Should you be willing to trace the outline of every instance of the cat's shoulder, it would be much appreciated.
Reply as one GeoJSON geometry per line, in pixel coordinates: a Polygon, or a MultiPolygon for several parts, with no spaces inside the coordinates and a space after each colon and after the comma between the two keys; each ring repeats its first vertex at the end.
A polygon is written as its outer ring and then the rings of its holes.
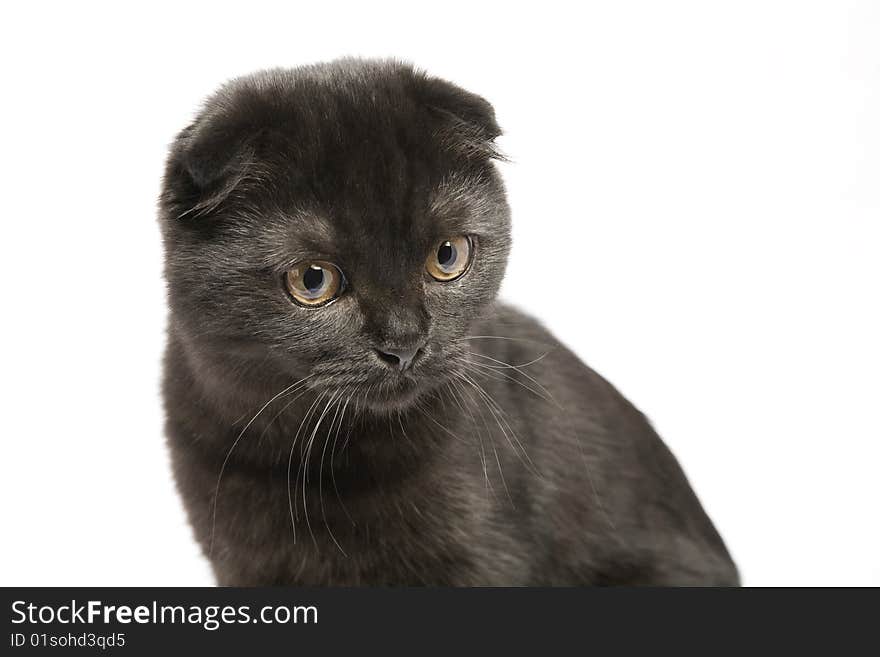
{"type": "Polygon", "coordinates": [[[557,379],[564,385],[566,379],[577,378],[585,383],[604,385],[604,381],[576,354],[567,347],[540,321],[526,312],[508,303],[496,302],[467,337],[471,351],[490,356],[511,364],[527,364],[529,372],[537,371],[550,380],[557,379]]]}
{"type": "Polygon", "coordinates": [[[611,383],[587,364],[580,356],[565,345],[540,321],[518,307],[497,301],[468,337],[468,348],[480,358],[489,357],[506,364],[513,364],[560,400],[566,399],[573,404],[592,407],[595,411],[611,416],[628,415],[638,422],[647,421],[611,383]]]}
{"type": "Polygon", "coordinates": [[[559,344],[546,327],[537,319],[523,310],[506,302],[496,301],[486,312],[475,327],[481,331],[496,331],[499,338],[530,339],[551,341],[555,344],[559,344]]]}

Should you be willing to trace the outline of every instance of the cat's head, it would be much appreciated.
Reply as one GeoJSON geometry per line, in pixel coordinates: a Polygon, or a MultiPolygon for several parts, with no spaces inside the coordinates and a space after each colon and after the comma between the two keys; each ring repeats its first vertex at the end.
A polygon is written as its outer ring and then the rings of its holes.
{"type": "Polygon", "coordinates": [[[263,72],[231,81],[209,99],[195,121],[178,135],[169,155],[161,204],[173,329],[200,358],[250,364],[228,370],[246,376],[260,371],[276,380],[306,379],[312,390],[353,392],[375,410],[402,408],[459,371],[469,327],[495,297],[504,272],[510,243],[509,213],[501,180],[492,161],[498,157],[492,142],[500,133],[492,107],[482,98],[396,62],[344,60],[325,65],[263,72]]]}

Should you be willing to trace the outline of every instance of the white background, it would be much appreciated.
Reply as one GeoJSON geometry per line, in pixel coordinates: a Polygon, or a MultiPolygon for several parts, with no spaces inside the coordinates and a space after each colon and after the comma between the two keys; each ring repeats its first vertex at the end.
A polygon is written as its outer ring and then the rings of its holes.
{"type": "Polygon", "coordinates": [[[229,77],[264,67],[291,66],[348,55],[399,56],[488,98],[507,133],[500,143],[514,162],[503,166],[515,220],[515,247],[503,296],[536,315],[648,414],[683,465],[750,585],[880,584],[880,416],[880,294],[880,7],[870,2],[514,3],[373,3],[217,3],[181,6],[8,3],[0,10],[2,238],[2,414],[0,584],[185,585],[212,582],[191,536],[170,477],[157,388],[166,311],[155,209],[166,146],[208,93],[229,77]],[[537,270],[556,269],[554,287],[539,286],[537,270]]]}

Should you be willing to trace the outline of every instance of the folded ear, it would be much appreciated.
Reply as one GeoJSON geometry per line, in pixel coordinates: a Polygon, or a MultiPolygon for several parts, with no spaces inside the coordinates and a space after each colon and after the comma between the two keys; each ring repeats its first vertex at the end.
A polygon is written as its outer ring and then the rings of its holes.
{"type": "Polygon", "coordinates": [[[480,96],[439,78],[425,77],[423,81],[422,98],[428,107],[442,118],[441,135],[451,140],[453,145],[465,150],[466,154],[497,159],[503,159],[494,143],[495,138],[501,135],[502,131],[497,122],[492,105],[480,96]]]}
{"type": "Polygon", "coordinates": [[[166,173],[166,187],[175,206],[181,209],[177,217],[208,215],[217,209],[242,182],[252,174],[255,151],[253,145],[254,135],[246,135],[246,131],[234,125],[218,123],[205,117],[181,131],[174,142],[166,173]]]}

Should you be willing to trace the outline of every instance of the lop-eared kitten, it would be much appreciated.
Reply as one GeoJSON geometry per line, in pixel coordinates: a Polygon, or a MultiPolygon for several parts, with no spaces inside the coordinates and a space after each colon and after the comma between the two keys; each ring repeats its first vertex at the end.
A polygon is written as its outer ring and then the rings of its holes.
{"type": "Polygon", "coordinates": [[[170,152],[161,203],[170,309],[164,388],[168,434],[176,478],[193,527],[220,583],[232,585],[425,585],[737,584],[737,573],[724,545],[667,448],[638,411],[535,321],[495,301],[510,246],[510,219],[492,140],[501,134],[491,106],[482,98],[396,62],[345,60],[324,65],[264,72],[234,80],[210,98],[196,120],[179,134],[170,152]]]}

